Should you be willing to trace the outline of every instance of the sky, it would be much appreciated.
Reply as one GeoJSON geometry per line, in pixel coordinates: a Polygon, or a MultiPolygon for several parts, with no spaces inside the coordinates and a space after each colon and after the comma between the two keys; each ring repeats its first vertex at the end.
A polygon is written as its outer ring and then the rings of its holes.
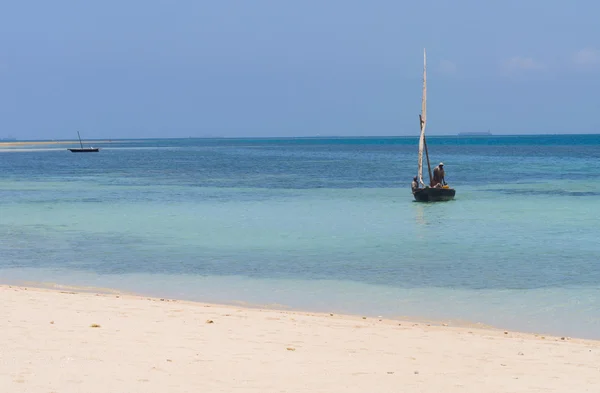
{"type": "Polygon", "coordinates": [[[89,2],[77,0],[0,1],[0,138],[10,136],[20,139],[50,139],[73,138],[79,130],[84,138],[307,136],[417,136],[421,99],[423,48],[427,48],[428,74],[428,133],[440,135],[489,130],[495,134],[600,133],[600,116],[595,115],[600,101],[600,2],[589,0],[560,1],[556,0],[442,0],[418,1],[384,0],[221,0],[217,1],[187,0],[108,0],[89,2]]]}

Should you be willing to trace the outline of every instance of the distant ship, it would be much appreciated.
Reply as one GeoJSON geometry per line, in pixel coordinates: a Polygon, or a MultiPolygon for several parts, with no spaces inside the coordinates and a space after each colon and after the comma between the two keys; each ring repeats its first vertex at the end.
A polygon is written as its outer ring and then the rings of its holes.
{"type": "Polygon", "coordinates": [[[489,131],[485,132],[464,132],[458,133],[458,136],[490,136],[493,134],[489,131]]]}

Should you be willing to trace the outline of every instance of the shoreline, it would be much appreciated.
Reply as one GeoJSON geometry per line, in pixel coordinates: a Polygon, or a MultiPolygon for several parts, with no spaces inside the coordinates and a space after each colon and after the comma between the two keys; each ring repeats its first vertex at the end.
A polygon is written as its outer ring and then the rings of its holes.
{"type": "Polygon", "coordinates": [[[552,337],[496,330],[432,325],[356,316],[264,309],[208,304],[172,299],[54,289],[0,285],[0,329],[3,333],[0,357],[0,385],[5,393],[30,391],[103,393],[116,391],[139,392],[239,391],[248,392],[379,392],[416,391],[427,393],[476,391],[481,392],[554,392],[593,391],[600,387],[600,341],[552,337]]]}
{"type": "MultiPolygon", "coordinates": [[[[79,140],[66,140],[64,141],[27,141],[5,142],[0,142],[0,148],[3,147],[28,146],[51,145],[75,144],[79,145],[79,140]]],[[[89,143],[102,144],[108,144],[113,143],[112,140],[87,140],[85,141],[88,145],[89,143]]],[[[119,143],[123,143],[127,141],[119,141],[119,143]]]]}
{"type": "MultiPolygon", "coordinates": [[[[353,318],[379,319],[388,321],[431,326],[440,326],[499,331],[506,331],[500,327],[473,321],[458,319],[440,319],[411,316],[385,317],[364,314],[329,311],[317,311],[289,306],[277,303],[268,304],[247,302],[243,300],[236,300],[228,302],[207,302],[199,300],[192,300],[179,298],[163,297],[113,288],[72,285],[53,282],[24,281],[20,280],[12,283],[0,283],[0,287],[25,288],[43,291],[77,293],[100,295],[118,295],[122,297],[129,297],[156,300],[164,299],[170,301],[216,307],[234,307],[252,310],[264,310],[305,314],[310,314],[316,316],[327,316],[331,314],[353,318]]],[[[534,334],[549,337],[559,336],[549,334],[545,334],[526,332],[519,332],[525,334],[534,334]]]]}
{"type": "Polygon", "coordinates": [[[154,301],[175,302],[202,307],[233,308],[250,310],[269,311],[281,313],[308,315],[315,317],[327,317],[334,315],[350,319],[373,320],[389,323],[399,323],[416,326],[437,327],[442,327],[446,329],[475,330],[482,332],[492,332],[500,334],[509,333],[538,338],[542,337],[546,340],[563,341],[577,340],[583,342],[600,343],[600,339],[583,338],[540,332],[532,332],[508,329],[483,323],[459,319],[436,319],[414,316],[387,317],[339,312],[314,311],[291,307],[281,304],[256,304],[240,300],[228,302],[208,302],[150,295],[112,288],[70,285],[51,282],[37,282],[22,281],[12,284],[0,283],[0,290],[10,288],[47,292],[55,292],[69,294],[84,294],[98,296],[116,296],[120,298],[128,298],[154,301]]]}

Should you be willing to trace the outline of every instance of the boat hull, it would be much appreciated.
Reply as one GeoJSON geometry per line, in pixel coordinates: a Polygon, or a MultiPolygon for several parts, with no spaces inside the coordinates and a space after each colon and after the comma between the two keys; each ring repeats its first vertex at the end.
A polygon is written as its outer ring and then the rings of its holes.
{"type": "Polygon", "coordinates": [[[99,152],[99,148],[70,148],[68,150],[74,153],[78,153],[95,152],[99,152]]]}
{"type": "Polygon", "coordinates": [[[448,201],[454,199],[456,191],[451,188],[424,188],[420,189],[413,193],[414,197],[417,202],[433,202],[448,201]]]}

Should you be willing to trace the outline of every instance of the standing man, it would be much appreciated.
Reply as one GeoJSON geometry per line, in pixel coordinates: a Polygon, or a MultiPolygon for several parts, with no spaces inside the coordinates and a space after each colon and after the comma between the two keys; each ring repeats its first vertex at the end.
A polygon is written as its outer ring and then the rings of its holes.
{"type": "Polygon", "coordinates": [[[434,168],[433,173],[432,187],[438,187],[438,188],[446,184],[445,180],[445,176],[444,165],[442,161],[438,166],[434,168]]]}

